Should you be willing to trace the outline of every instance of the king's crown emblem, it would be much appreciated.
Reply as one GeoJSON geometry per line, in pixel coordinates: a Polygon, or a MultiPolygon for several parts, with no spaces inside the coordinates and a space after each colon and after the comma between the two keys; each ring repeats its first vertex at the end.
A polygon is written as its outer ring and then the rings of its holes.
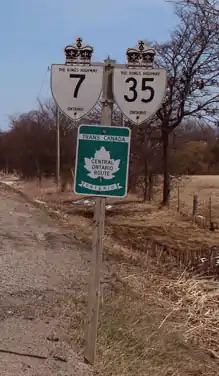
{"type": "Polygon", "coordinates": [[[64,51],[66,59],[65,65],[82,64],[89,64],[91,63],[91,59],[93,52],[94,48],[88,45],[83,45],[83,42],[81,38],[77,38],[75,44],[69,45],[65,47],[64,51]]]}
{"type": "Polygon", "coordinates": [[[152,68],[154,64],[154,61],[156,53],[154,49],[150,48],[149,48],[145,45],[144,41],[139,41],[137,47],[135,48],[128,48],[126,52],[127,61],[127,65],[131,67],[140,66],[147,68],[152,68]]]}

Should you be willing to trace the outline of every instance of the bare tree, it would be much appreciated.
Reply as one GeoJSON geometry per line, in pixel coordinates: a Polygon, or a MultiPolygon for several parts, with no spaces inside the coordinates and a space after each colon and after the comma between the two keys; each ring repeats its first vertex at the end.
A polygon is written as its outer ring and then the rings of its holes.
{"type": "Polygon", "coordinates": [[[129,173],[129,187],[132,191],[136,191],[139,187],[143,194],[143,201],[152,200],[152,191],[154,179],[155,175],[161,172],[160,166],[161,166],[160,144],[161,142],[160,133],[160,129],[151,121],[144,124],[138,126],[131,124],[127,124],[132,129],[131,136],[130,166],[129,173]]]}
{"type": "MultiPolygon", "coordinates": [[[[173,32],[169,43],[154,46],[158,52],[158,65],[167,69],[168,75],[168,87],[166,99],[157,114],[161,128],[163,148],[163,173],[164,177],[163,196],[163,205],[168,204],[170,192],[170,185],[168,169],[168,158],[169,134],[178,126],[179,126],[184,118],[197,118],[208,121],[216,121],[217,117],[219,113],[218,109],[219,97],[218,88],[219,84],[218,65],[219,48],[218,37],[218,15],[211,11],[203,10],[202,6],[193,6],[193,0],[178,2],[176,6],[176,13],[179,18],[180,22],[173,32]]],[[[199,0],[200,4],[204,3],[204,0],[199,0]]]]}
{"type": "Polygon", "coordinates": [[[219,15],[219,4],[218,0],[168,0],[166,1],[177,5],[188,7],[188,6],[196,8],[201,8],[199,9],[203,12],[201,13],[209,13],[218,17],[219,15]]]}

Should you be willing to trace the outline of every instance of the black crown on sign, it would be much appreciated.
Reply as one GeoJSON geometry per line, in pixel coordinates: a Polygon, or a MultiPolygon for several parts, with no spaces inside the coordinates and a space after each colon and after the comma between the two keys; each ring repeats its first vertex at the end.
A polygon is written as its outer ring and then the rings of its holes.
{"type": "Polygon", "coordinates": [[[126,52],[127,61],[127,65],[130,66],[142,66],[148,68],[152,68],[154,64],[154,61],[156,53],[154,49],[150,48],[149,48],[145,45],[144,41],[139,41],[137,47],[135,48],[128,48],[126,52]]]}
{"type": "Polygon", "coordinates": [[[83,40],[79,37],[78,37],[75,44],[69,45],[65,47],[64,51],[66,58],[66,62],[64,63],[68,65],[77,64],[90,64],[91,62],[91,58],[94,50],[92,46],[87,45],[83,45],[83,40]]]}

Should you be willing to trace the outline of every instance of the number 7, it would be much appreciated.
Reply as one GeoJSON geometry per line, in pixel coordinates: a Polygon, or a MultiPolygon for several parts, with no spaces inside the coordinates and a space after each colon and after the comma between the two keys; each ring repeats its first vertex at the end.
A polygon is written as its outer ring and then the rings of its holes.
{"type": "Polygon", "coordinates": [[[70,78],[78,78],[79,80],[76,85],[73,96],[75,98],[77,98],[79,89],[86,76],[84,75],[86,74],[70,74],[70,78]]]}

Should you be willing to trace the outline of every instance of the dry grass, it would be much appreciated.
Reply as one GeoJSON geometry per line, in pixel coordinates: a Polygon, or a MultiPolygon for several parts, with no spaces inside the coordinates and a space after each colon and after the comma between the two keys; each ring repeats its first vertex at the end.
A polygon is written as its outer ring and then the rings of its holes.
{"type": "MultiPolygon", "coordinates": [[[[139,376],[207,376],[218,376],[219,340],[218,330],[219,320],[219,299],[218,282],[202,279],[189,275],[185,271],[181,273],[172,265],[163,266],[149,257],[145,240],[150,239],[182,250],[186,248],[199,250],[202,244],[219,246],[219,232],[211,233],[206,229],[202,229],[191,221],[190,217],[193,194],[198,192],[200,199],[200,214],[204,213],[209,194],[212,194],[213,212],[217,218],[217,200],[219,196],[219,177],[194,177],[181,183],[181,205],[184,216],[176,214],[176,189],[173,193],[172,208],[159,210],[156,202],[151,205],[142,203],[133,195],[124,200],[109,200],[108,204],[112,204],[112,208],[107,211],[104,262],[104,280],[102,284],[102,302],[100,312],[100,326],[98,340],[97,374],[108,376],[131,376],[137,372],[139,376]]],[[[40,190],[35,183],[20,183],[16,185],[30,197],[45,201],[56,210],[63,210],[68,216],[68,222],[77,238],[90,247],[93,206],[74,204],[78,197],[69,192],[60,195],[48,180],[40,190]]],[[[78,305],[77,320],[72,320],[72,334],[77,342],[82,345],[82,323],[85,312],[85,301],[78,305]]]]}
{"type": "MultiPolygon", "coordinates": [[[[206,217],[206,222],[209,223],[209,198],[211,195],[212,201],[212,216],[214,220],[219,220],[219,177],[215,176],[195,176],[180,182],[180,200],[181,214],[177,213],[177,189],[175,188],[172,193],[171,203],[169,210],[165,209],[158,209],[161,196],[159,189],[153,204],[142,203],[140,199],[133,195],[129,195],[126,199],[120,200],[109,199],[106,203],[113,206],[111,210],[107,211],[106,220],[107,231],[119,241],[123,244],[132,243],[139,245],[138,239],[143,239],[148,237],[166,245],[179,248],[191,247],[197,249],[201,246],[208,245],[208,246],[219,245],[219,231],[210,234],[208,228],[202,228],[199,223],[195,223],[191,220],[193,195],[198,192],[199,198],[199,214],[206,217]],[[121,231],[116,231],[119,225],[121,231]]],[[[36,182],[25,183],[21,182],[17,184],[17,187],[30,196],[49,203],[54,208],[63,210],[72,217],[78,215],[82,217],[92,218],[93,209],[91,205],[76,205],[75,202],[83,198],[74,194],[69,186],[68,192],[62,193],[58,193],[53,181],[47,180],[42,182],[42,188],[39,188],[36,182]]]]}
{"type": "MultiPolygon", "coordinates": [[[[219,176],[215,175],[205,175],[203,176],[193,176],[183,180],[180,184],[180,204],[182,212],[192,215],[192,203],[194,194],[198,194],[199,200],[199,209],[198,214],[203,215],[209,220],[209,199],[211,196],[212,202],[212,215],[214,220],[219,220],[219,176]]],[[[177,189],[174,189],[171,202],[171,207],[176,208],[177,202],[177,189]]]]}
{"type": "Polygon", "coordinates": [[[147,274],[125,275],[122,279],[118,292],[106,302],[102,314],[99,348],[103,351],[99,354],[99,361],[103,374],[110,375],[132,375],[137,371],[139,375],[184,375],[218,375],[217,365],[208,356],[207,349],[211,348],[211,355],[215,355],[215,351],[219,350],[217,342],[213,346],[210,340],[217,329],[218,321],[215,316],[211,317],[210,306],[214,312],[215,306],[216,289],[214,289],[214,298],[205,293],[204,284],[197,287],[197,280],[171,280],[164,277],[159,278],[153,273],[147,272],[147,274]]]}

